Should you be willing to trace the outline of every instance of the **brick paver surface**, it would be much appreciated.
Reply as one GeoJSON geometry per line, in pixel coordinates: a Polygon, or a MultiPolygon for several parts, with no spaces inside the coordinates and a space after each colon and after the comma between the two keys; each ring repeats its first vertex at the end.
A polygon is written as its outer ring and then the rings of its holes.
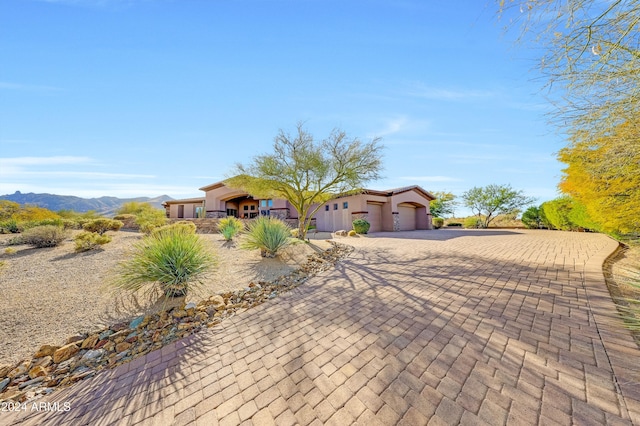
{"type": "Polygon", "coordinates": [[[42,412],[0,413],[0,424],[59,425],[228,425],[245,424],[268,425],[352,424],[379,425],[501,425],[640,424],[640,352],[617,317],[601,273],[602,262],[617,244],[603,235],[544,231],[442,231],[378,234],[367,238],[344,239],[358,248],[348,260],[290,293],[241,314],[208,331],[183,340],[50,396],[46,401],[60,403],[60,412],[42,412]]]}

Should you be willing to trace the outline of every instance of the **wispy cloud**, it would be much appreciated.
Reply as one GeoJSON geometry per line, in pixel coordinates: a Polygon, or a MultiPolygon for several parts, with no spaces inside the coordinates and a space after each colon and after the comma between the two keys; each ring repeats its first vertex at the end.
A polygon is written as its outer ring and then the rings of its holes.
{"type": "Polygon", "coordinates": [[[404,94],[414,97],[433,100],[450,101],[459,101],[483,99],[491,98],[497,96],[497,93],[493,91],[467,88],[444,88],[427,86],[421,85],[415,85],[407,90],[404,94]]]}
{"type": "Polygon", "coordinates": [[[63,156],[37,157],[26,156],[24,157],[20,157],[0,158],[0,168],[16,166],[32,166],[55,165],[84,164],[90,163],[93,161],[91,158],[82,156],[63,156]]]}
{"type": "Polygon", "coordinates": [[[454,182],[461,181],[461,179],[451,177],[447,176],[441,176],[435,175],[437,176],[403,176],[398,178],[407,181],[424,182],[454,182]]]}
{"type": "Polygon", "coordinates": [[[33,85],[27,84],[15,83],[0,81],[0,90],[6,90],[29,91],[54,92],[64,90],[61,88],[52,86],[40,85],[33,85]]]}

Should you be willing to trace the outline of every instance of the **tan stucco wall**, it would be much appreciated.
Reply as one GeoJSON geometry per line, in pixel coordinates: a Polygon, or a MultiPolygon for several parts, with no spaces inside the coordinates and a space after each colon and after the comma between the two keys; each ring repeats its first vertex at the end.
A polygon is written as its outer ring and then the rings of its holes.
{"type": "Polygon", "coordinates": [[[179,212],[180,206],[184,206],[184,214],[182,218],[196,218],[195,212],[197,207],[201,207],[203,203],[200,202],[196,203],[191,203],[169,204],[169,218],[179,218],[179,212]]]}

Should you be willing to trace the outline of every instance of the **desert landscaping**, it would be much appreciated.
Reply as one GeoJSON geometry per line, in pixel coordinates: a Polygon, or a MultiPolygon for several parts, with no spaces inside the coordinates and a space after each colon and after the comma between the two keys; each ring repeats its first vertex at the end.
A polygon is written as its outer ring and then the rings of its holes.
{"type": "MultiPolygon", "coordinates": [[[[12,250],[4,251],[12,235],[0,235],[0,260],[5,262],[0,278],[5,302],[0,305],[3,332],[0,338],[0,364],[10,364],[31,356],[42,344],[61,345],[71,336],[90,332],[120,322],[125,321],[159,308],[157,303],[159,295],[140,292],[132,295],[116,291],[108,285],[117,270],[119,262],[125,259],[133,244],[143,238],[141,233],[120,231],[112,234],[113,240],[103,248],[81,253],[74,252],[72,237],[57,247],[35,248],[25,245],[11,246],[12,250]]],[[[217,265],[198,292],[188,296],[186,302],[196,302],[218,293],[246,288],[251,282],[269,281],[293,271],[305,262],[308,256],[331,247],[326,240],[313,240],[310,244],[301,243],[289,247],[276,259],[262,258],[258,250],[241,250],[234,241],[226,242],[220,234],[201,234],[216,254],[217,265]]]]}

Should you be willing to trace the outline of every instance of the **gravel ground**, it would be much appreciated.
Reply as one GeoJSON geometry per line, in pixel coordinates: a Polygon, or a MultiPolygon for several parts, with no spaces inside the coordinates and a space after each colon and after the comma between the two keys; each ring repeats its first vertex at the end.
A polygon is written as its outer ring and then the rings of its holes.
{"type": "MultiPolygon", "coordinates": [[[[116,272],[118,263],[126,257],[133,244],[141,238],[141,234],[121,231],[111,234],[114,239],[103,248],[83,253],[75,253],[72,236],[58,247],[37,249],[22,245],[8,247],[5,243],[15,235],[0,235],[0,289],[0,364],[13,363],[31,356],[42,344],[62,344],[68,337],[80,332],[87,332],[157,309],[157,297],[142,293],[135,295],[115,293],[108,283],[116,272]]],[[[312,240],[310,244],[297,244],[289,247],[277,259],[262,259],[258,250],[248,251],[239,249],[235,242],[225,242],[221,236],[216,234],[202,234],[217,255],[218,267],[208,277],[202,290],[189,296],[187,300],[198,301],[212,294],[245,287],[252,281],[269,281],[294,270],[313,253],[328,248],[330,244],[323,240],[312,240]]]]}

